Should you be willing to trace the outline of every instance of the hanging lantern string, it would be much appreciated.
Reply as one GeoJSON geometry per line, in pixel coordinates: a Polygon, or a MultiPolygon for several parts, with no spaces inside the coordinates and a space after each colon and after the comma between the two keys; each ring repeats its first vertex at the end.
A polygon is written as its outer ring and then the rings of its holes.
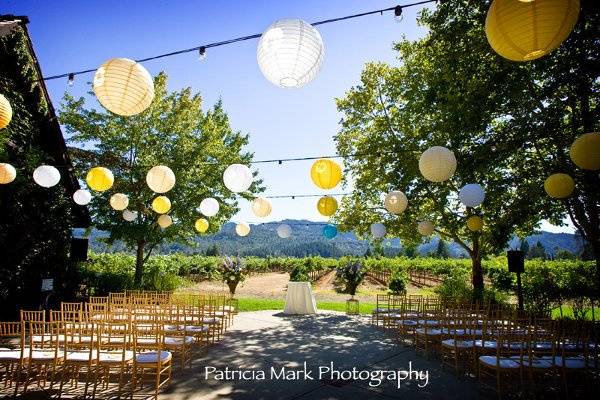
{"type": "MultiPolygon", "coordinates": [[[[191,48],[174,51],[145,58],[134,60],[139,63],[193,52],[197,52],[201,49],[205,50],[209,48],[218,47],[236,43],[260,38],[263,34],[259,33],[222,41],[205,44],[191,48]]],[[[319,21],[312,23],[315,26],[347,20],[375,14],[382,14],[385,12],[393,11],[400,7],[400,9],[436,2],[438,0],[424,0],[416,2],[365,12],[346,16],[319,21]]],[[[74,76],[88,73],[95,72],[97,68],[65,73],[42,78],[46,81],[68,77],[72,83],[74,76]]]]}
{"type": "Polygon", "coordinates": [[[325,196],[336,197],[342,196],[351,195],[351,193],[334,193],[332,194],[326,193],[324,194],[308,194],[286,195],[279,195],[265,196],[261,196],[263,197],[271,199],[292,198],[292,199],[299,198],[321,197],[325,196]]]}

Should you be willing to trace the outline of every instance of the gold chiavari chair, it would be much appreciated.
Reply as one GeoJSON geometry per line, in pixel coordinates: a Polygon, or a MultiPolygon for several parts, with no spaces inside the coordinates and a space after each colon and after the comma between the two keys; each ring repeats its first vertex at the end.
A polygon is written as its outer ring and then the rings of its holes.
{"type": "Polygon", "coordinates": [[[15,384],[14,395],[18,392],[19,384],[19,376],[24,367],[29,355],[29,349],[24,347],[25,341],[25,322],[0,322],[0,335],[1,345],[7,347],[0,347],[0,370],[5,389],[12,387],[13,383],[15,384]]]}
{"type": "Polygon", "coordinates": [[[441,309],[439,303],[429,301],[425,301],[422,306],[421,313],[417,319],[417,324],[414,333],[414,340],[413,344],[416,352],[422,351],[426,358],[429,358],[430,353],[438,353],[441,346],[443,331],[439,325],[443,325],[443,321],[444,317],[441,309]]]}
{"type": "Polygon", "coordinates": [[[29,356],[26,363],[25,374],[23,385],[23,393],[26,393],[30,385],[35,382],[38,387],[44,389],[49,381],[51,388],[56,378],[57,369],[64,359],[64,355],[59,352],[59,340],[61,333],[61,322],[29,321],[27,322],[23,321],[23,326],[27,327],[29,356]]]}
{"type": "Polygon", "coordinates": [[[84,310],[83,303],[81,302],[61,302],[60,309],[60,311],[70,312],[77,311],[82,311],[84,310]]]}
{"type": "Polygon", "coordinates": [[[384,316],[390,312],[390,294],[376,294],[376,306],[371,315],[371,323],[378,326],[381,322],[383,324],[384,316]]]}
{"type": "Polygon", "coordinates": [[[90,302],[91,303],[86,303],[86,309],[87,317],[89,321],[106,321],[109,311],[109,307],[107,302],[98,302],[94,303],[90,302]]]}
{"type": "Polygon", "coordinates": [[[559,331],[559,342],[557,345],[557,354],[555,358],[555,365],[560,375],[562,383],[564,398],[583,396],[591,392],[590,380],[591,381],[590,373],[593,369],[594,364],[593,357],[590,356],[590,349],[597,351],[596,345],[591,346],[589,339],[590,331],[589,324],[579,321],[563,321],[559,331]]]}
{"type": "Polygon", "coordinates": [[[163,315],[163,329],[165,349],[171,352],[175,358],[179,358],[182,371],[187,366],[191,366],[192,356],[192,347],[196,339],[189,330],[186,322],[187,316],[185,313],[186,308],[182,306],[178,306],[174,309],[169,308],[163,315]]]}
{"type": "Polygon", "coordinates": [[[475,341],[481,337],[481,330],[478,323],[478,316],[471,314],[470,310],[448,310],[448,314],[447,319],[442,328],[445,338],[441,344],[441,355],[442,367],[446,365],[454,368],[457,376],[462,376],[469,370],[469,366],[472,364],[475,350],[475,341]]]}
{"type": "Polygon", "coordinates": [[[70,386],[69,391],[73,390],[75,395],[81,395],[85,398],[88,392],[89,386],[92,382],[93,371],[98,362],[98,346],[97,329],[95,323],[62,322],[61,325],[64,337],[64,342],[62,342],[63,360],[61,367],[59,391],[61,395],[65,392],[65,383],[68,382],[70,386]],[[82,381],[84,385],[83,392],[79,392],[79,384],[82,381]]]}
{"type": "Polygon", "coordinates": [[[99,323],[97,337],[101,339],[98,342],[98,362],[94,372],[93,387],[92,398],[96,398],[97,394],[103,397],[112,397],[121,398],[124,393],[127,386],[128,376],[131,372],[131,368],[133,363],[133,356],[130,326],[128,322],[115,322],[99,323]]]}
{"type": "MultiPolygon", "coordinates": [[[[556,387],[557,377],[555,364],[556,350],[556,336],[550,320],[537,320],[530,326],[528,338],[527,354],[523,356],[524,382],[528,391],[532,391],[537,397],[545,398],[544,393],[547,389],[556,387]]],[[[551,395],[551,393],[546,394],[551,395]]]]}
{"type": "Polygon", "coordinates": [[[169,351],[165,350],[164,343],[163,328],[161,324],[154,322],[150,323],[138,324],[133,324],[132,328],[133,334],[133,349],[134,353],[133,364],[132,391],[142,391],[146,388],[145,383],[150,383],[149,389],[152,394],[154,399],[158,399],[158,395],[161,388],[167,385],[171,379],[171,371],[172,355],[169,351]]]}
{"type": "Polygon", "coordinates": [[[215,342],[220,340],[222,332],[223,320],[217,313],[217,301],[215,298],[206,296],[206,298],[200,300],[199,309],[200,314],[201,312],[201,323],[209,327],[208,332],[211,343],[215,343],[215,342]]]}
{"type": "Polygon", "coordinates": [[[45,310],[39,310],[34,311],[28,310],[20,310],[20,320],[28,322],[29,321],[45,321],[46,319],[46,314],[45,310]]]}

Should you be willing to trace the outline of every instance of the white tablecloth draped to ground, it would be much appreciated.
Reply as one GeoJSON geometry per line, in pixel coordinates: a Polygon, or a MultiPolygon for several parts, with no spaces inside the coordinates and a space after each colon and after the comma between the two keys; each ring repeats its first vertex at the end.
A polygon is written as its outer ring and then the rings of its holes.
{"type": "Polygon", "coordinates": [[[316,314],[317,311],[315,298],[313,296],[310,282],[289,282],[288,284],[284,314],[316,314]]]}

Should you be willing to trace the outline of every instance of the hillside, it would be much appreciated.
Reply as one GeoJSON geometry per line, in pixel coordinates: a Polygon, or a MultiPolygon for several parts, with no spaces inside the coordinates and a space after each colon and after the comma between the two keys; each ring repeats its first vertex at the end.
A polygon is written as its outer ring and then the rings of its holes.
{"type": "MultiPolygon", "coordinates": [[[[276,230],[279,223],[271,223],[259,225],[252,225],[250,235],[243,237],[236,236],[234,223],[226,223],[219,233],[209,236],[196,236],[191,244],[165,243],[157,249],[157,253],[165,254],[179,252],[187,254],[198,253],[204,253],[209,249],[217,246],[221,254],[247,256],[251,255],[263,257],[270,256],[286,256],[301,257],[313,255],[320,255],[326,257],[337,257],[345,255],[362,255],[368,250],[368,242],[360,240],[352,233],[341,233],[331,241],[326,239],[321,235],[322,224],[304,220],[286,220],[280,222],[291,224],[293,233],[290,239],[282,239],[277,236],[276,230]]],[[[565,249],[575,254],[579,253],[580,245],[575,234],[565,233],[554,233],[543,231],[526,238],[531,247],[540,241],[550,256],[554,255],[557,250],[565,249]]],[[[93,231],[90,235],[90,249],[96,252],[110,252],[129,251],[122,242],[109,246],[101,240],[106,234],[100,231],[93,231]]],[[[387,239],[384,243],[384,254],[392,256],[402,252],[402,247],[400,239],[387,239]]],[[[430,240],[420,245],[417,250],[422,256],[435,251],[440,238],[434,237],[430,240]]],[[[466,257],[464,250],[455,243],[448,243],[451,257],[466,257]]],[[[514,248],[518,246],[519,241],[515,238],[510,242],[508,247],[514,248]]]]}

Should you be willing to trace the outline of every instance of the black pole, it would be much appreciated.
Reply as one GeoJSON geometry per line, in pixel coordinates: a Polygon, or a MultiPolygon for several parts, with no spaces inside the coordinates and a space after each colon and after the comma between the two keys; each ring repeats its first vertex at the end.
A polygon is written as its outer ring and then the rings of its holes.
{"type": "Polygon", "coordinates": [[[517,289],[518,303],[518,307],[519,311],[523,311],[524,310],[523,299],[522,287],[521,280],[521,273],[522,272],[518,271],[516,272],[517,276],[517,289]]]}

